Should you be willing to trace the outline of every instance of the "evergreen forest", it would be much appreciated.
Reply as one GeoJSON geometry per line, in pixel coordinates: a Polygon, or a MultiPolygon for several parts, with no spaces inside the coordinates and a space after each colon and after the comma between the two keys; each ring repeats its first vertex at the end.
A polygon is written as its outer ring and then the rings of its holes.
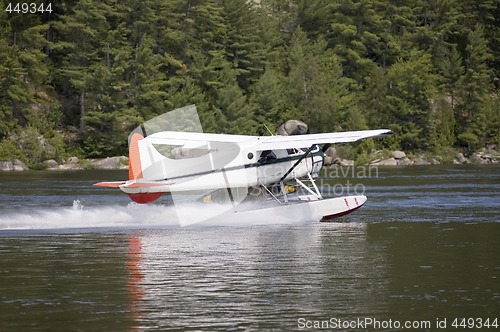
{"type": "Polygon", "coordinates": [[[60,159],[71,155],[92,158],[126,154],[128,133],[142,122],[167,111],[196,103],[205,132],[268,135],[265,126],[273,129],[290,118],[305,121],[312,132],[390,128],[396,133],[391,137],[357,146],[359,152],[379,148],[434,152],[450,149],[472,152],[487,145],[500,144],[500,0],[253,0],[51,0],[50,12],[24,13],[5,10],[12,2],[0,1],[0,160],[20,159],[33,166],[47,159],[60,159]]]}

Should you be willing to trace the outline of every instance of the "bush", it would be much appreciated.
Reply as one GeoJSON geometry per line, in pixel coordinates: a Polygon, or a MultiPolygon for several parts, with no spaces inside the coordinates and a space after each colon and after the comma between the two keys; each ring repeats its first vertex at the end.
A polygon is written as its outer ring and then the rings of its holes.
{"type": "Polygon", "coordinates": [[[3,139],[0,143],[0,161],[9,161],[17,159],[24,161],[25,161],[25,159],[22,152],[20,148],[14,144],[11,140],[7,139],[3,139]]]}

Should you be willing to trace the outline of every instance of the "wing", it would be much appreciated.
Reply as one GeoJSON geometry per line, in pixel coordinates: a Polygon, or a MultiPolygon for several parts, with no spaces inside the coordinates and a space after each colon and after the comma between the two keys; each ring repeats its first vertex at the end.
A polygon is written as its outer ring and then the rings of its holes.
{"type": "Polygon", "coordinates": [[[163,131],[147,136],[147,138],[152,144],[175,145],[182,145],[196,147],[205,145],[209,142],[219,142],[240,144],[244,142],[259,139],[259,136],[238,135],[220,134],[189,132],[183,132],[163,131]]]}
{"type": "Polygon", "coordinates": [[[330,133],[310,134],[291,136],[258,136],[238,135],[218,134],[185,132],[174,132],[170,131],[160,132],[146,137],[152,144],[181,145],[195,147],[204,145],[208,142],[220,142],[235,143],[240,145],[249,144],[256,144],[258,151],[309,147],[314,144],[329,144],[354,142],[362,139],[380,137],[386,136],[392,134],[392,131],[388,129],[380,129],[376,130],[371,130],[353,131],[330,133]]]}
{"type": "Polygon", "coordinates": [[[392,134],[392,131],[387,129],[380,129],[376,130],[353,131],[331,133],[296,135],[297,136],[277,136],[265,137],[265,138],[258,147],[258,150],[271,150],[295,148],[302,148],[309,147],[314,144],[326,144],[345,143],[354,142],[362,139],[386,136],[392,134]]]}

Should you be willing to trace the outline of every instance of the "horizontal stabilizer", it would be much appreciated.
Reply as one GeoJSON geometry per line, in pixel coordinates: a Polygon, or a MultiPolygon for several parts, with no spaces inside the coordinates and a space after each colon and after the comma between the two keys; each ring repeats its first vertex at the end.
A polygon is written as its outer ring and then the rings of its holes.
{"type": "Polygon", "coordinates": [[[110,187],[117,188],[122,185],[126,183],[125,181],[115,181],[111,182],[103,182],[95,183],[94,186],[106,187],[110,187]]]}
{"type": "Polygon", "coordinates": [[[166,186],[175,184],[176,183],[172,181],[164,182],[166,181],[158,182],[149,182],[129,181],[127,182],[123,184],[126,184],[122,187],[131,188],[144,188],[151,187],[166,186]]]}

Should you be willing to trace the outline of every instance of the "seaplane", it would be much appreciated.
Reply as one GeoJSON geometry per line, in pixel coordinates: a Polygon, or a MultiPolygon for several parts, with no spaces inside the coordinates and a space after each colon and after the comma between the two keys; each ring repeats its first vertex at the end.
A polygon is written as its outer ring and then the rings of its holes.
{"type": "Polygon", "coordinates": [[[135,130],[129,136],[129,179],[124,181],[100,182],[95,186],[118,188],[129,195],[132,201],[141,204],[151,203],[167,192],[174,198],[183,193],[202,192],[196,199],[198,203],[217,205],[224,208],[207,214],[198,210],[196,219],[189,215],[194,209],[189,209],[179,216],[187,224],[215,218],[229,218],[236,221],[251,218],[265,218],[265,216],[283,214],[291,218],[314,221],[329,221],[334,218],[346,215],[360,208],[367,200],[366,195],[356,195],[328,198],[324,198],[315,182],[324,164],[324,152],[332,144],[349,143],[364,139],[387,136],[393,133],[388,129],[368,130],[282,136],[278,135],[266,136],[257,136],[162,130],[147,134],[143,126],[141,130],[135,130]]]}

